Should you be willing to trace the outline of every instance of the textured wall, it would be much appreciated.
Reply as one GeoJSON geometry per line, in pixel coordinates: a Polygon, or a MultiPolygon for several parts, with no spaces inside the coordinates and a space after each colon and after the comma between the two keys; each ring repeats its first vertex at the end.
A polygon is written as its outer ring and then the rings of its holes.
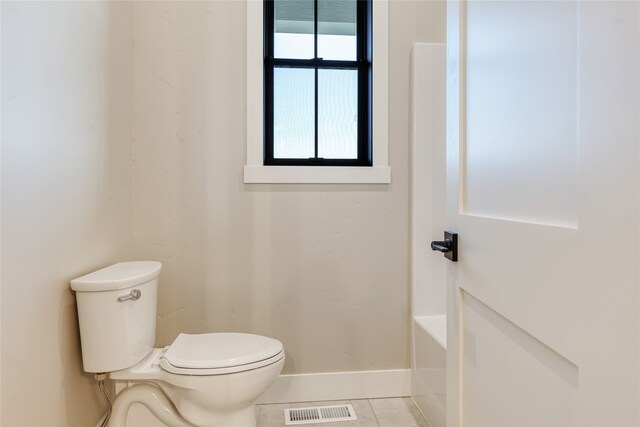
{"type": "Polygon", "coordinates": [[[2,262],[1,320],[2,330],[2,426],[93,426],[102,414],[101,405],[93,377],[82,372],[75,301],[68,287],[70,279],[128,256],[131,237],[132,40],[132,5],[118,2],[6,2],[2,1],[2,167],[1,180],[2,202],[1,228],[2,262]]]}
{"type": "Polygon", "coordinates": [[[134,7],[135,36],[134,83],[135,144],[134,253],[137,258],[161,260],[165,266],[160,280],[158,344],[168,344],[180,332],[245,331],[274,336],[283,341],[287,352],[286,373],[405,368],[409,366],[408,215],[409,55],[413,41],[444,41],[444,4],[436,2],[392,2],[390,9],[390,159],[393,183],[389,185],[244,185],[241,177],[245,158],[245,6],[243,2],[210,2],[135,2],[134,7]]]}
{"type": "Polygon", "coordinates": [[[158,344],[168,344],[179,331],[238,330],[272,335],[282,340],[289,351],[286,372],[304,372],[399,368],[408,366],[408,146],[409,52],[412,41],[443,41],[443,3],[398,1],[391,4],[390,67],[390,157],[394,181],[390,186],[244,185],[241,178],[245,155],[245,7],[243,2],[2,2],[2,412],[1,425],[93,425],[100,415],[100,404],[92,378],[82,372],[74,299],[68,288],[69,279],[122,259],[158,259],[164,263],[159,304],[158,344]],[[135,197],[131,205],[131,138],[135,116],[135,197]],[[131,45],[133,26],[136,46],[131,45]]]}

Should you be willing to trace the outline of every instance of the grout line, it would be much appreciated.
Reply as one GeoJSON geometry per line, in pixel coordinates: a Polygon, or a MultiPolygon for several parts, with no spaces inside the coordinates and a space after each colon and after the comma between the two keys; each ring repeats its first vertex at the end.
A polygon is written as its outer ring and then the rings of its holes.
{"type": "Polygon", "coordinates": [[[371,404],[371,400],[373,399],[367,399],[367,403],[368,403],[374,416],[376,422],[378,426],[379,427],[380,427],[380,423],[377,415],[372,405],[371,404]]]}
{"type": "Polygon", "coordinates": [[[411,396],[409,397],[415,406],[419,414],[424,418],[426,422],[428,427],[432,427],[432,426],[428,419],[425,415],[422,410],[413,397],[414,396],[411,396]]]}

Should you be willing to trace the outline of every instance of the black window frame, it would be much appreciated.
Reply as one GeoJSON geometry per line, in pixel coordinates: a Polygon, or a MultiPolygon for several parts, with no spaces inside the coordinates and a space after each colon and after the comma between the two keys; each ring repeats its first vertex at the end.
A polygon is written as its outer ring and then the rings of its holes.
{"type": "Polygon", "coordinates": [[[356,25],[357,46],[356,61],[326,60],[318,57],[318,0],[314,0],[314,59],[287,59],[274,57],[275,0],[264,0],[264,66],[264,166],[373,166],[372,115],[372,55],[373,51],[372,40],[372,0],[356,0],[356,25]],[[274,115],[274,87],[273,76],[275,67],[304,68],[315,69],[315,123],[314,158],[303,159],[274,158],[274,137],[273,133],[274,115]],[[357,105],[358,122],[357,159],[327,159],[318,157],[318,73],[319,69],[343,69],[358,70],[358,96],[357,105]]]}

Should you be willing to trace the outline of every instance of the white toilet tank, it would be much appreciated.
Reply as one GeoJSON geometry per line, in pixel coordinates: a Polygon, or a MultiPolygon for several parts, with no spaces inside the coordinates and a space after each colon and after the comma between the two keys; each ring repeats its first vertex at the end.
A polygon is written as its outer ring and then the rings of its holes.
{"type": "Polygon", "coordinates": [[[128,368],[136,364],[152,351],[155,340],[157,292],[158,275],[161,269],[161,263],[156,261],[135,261],[118,263],[70,281],[71,287],[76,293],[84,371],[89,372],[109,372],[128,368]]]}

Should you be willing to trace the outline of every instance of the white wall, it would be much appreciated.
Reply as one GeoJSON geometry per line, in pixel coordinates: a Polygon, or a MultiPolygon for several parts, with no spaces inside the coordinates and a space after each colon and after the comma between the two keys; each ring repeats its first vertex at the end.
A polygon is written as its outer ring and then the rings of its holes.
{"type": "Polygon", "coordinates": [[[2,172],[1,176],[2,206],[2,292],[2,420],[3,425],[93,426],[103,413],[93,377],[82,372],[75,301],[68,287],[70,279],[128,256],[131,236],[132,39],[132,4],[116,2],[10,2],[2,1],[2,172]]]}
{"type": "Polygon", "coordinates": [[[164,267],[160,282],[158,344],[169,344],[178,332],[245,331],[270,335],[282,340],[288,353],[285,373],[296,373],[405,368],[409,366],[409,225],[408,221],[409,55],[413,41],[444,41],[444,3],[393,1],[390,8],[390,157],[392,185],[244,185],[241,177],[245,159],[245,6],[244,2],[137,2],[134,6],[135,37],[135,148],[134,251],[137,258],[162,260],[164,267]]]}
{"type": "Polygon", "coordinates": [[[434,253],[429,245],[432,240],[443,240],[443,232],[446,228],[446,135],[446,44],[430,44],[418,43],[413,46],[412,53],[411,164],[411,245],[411,277],[413,302],[412,307],[412,316],[446,315],[446,297],[447,267],[442,255],[434,253]]]}

